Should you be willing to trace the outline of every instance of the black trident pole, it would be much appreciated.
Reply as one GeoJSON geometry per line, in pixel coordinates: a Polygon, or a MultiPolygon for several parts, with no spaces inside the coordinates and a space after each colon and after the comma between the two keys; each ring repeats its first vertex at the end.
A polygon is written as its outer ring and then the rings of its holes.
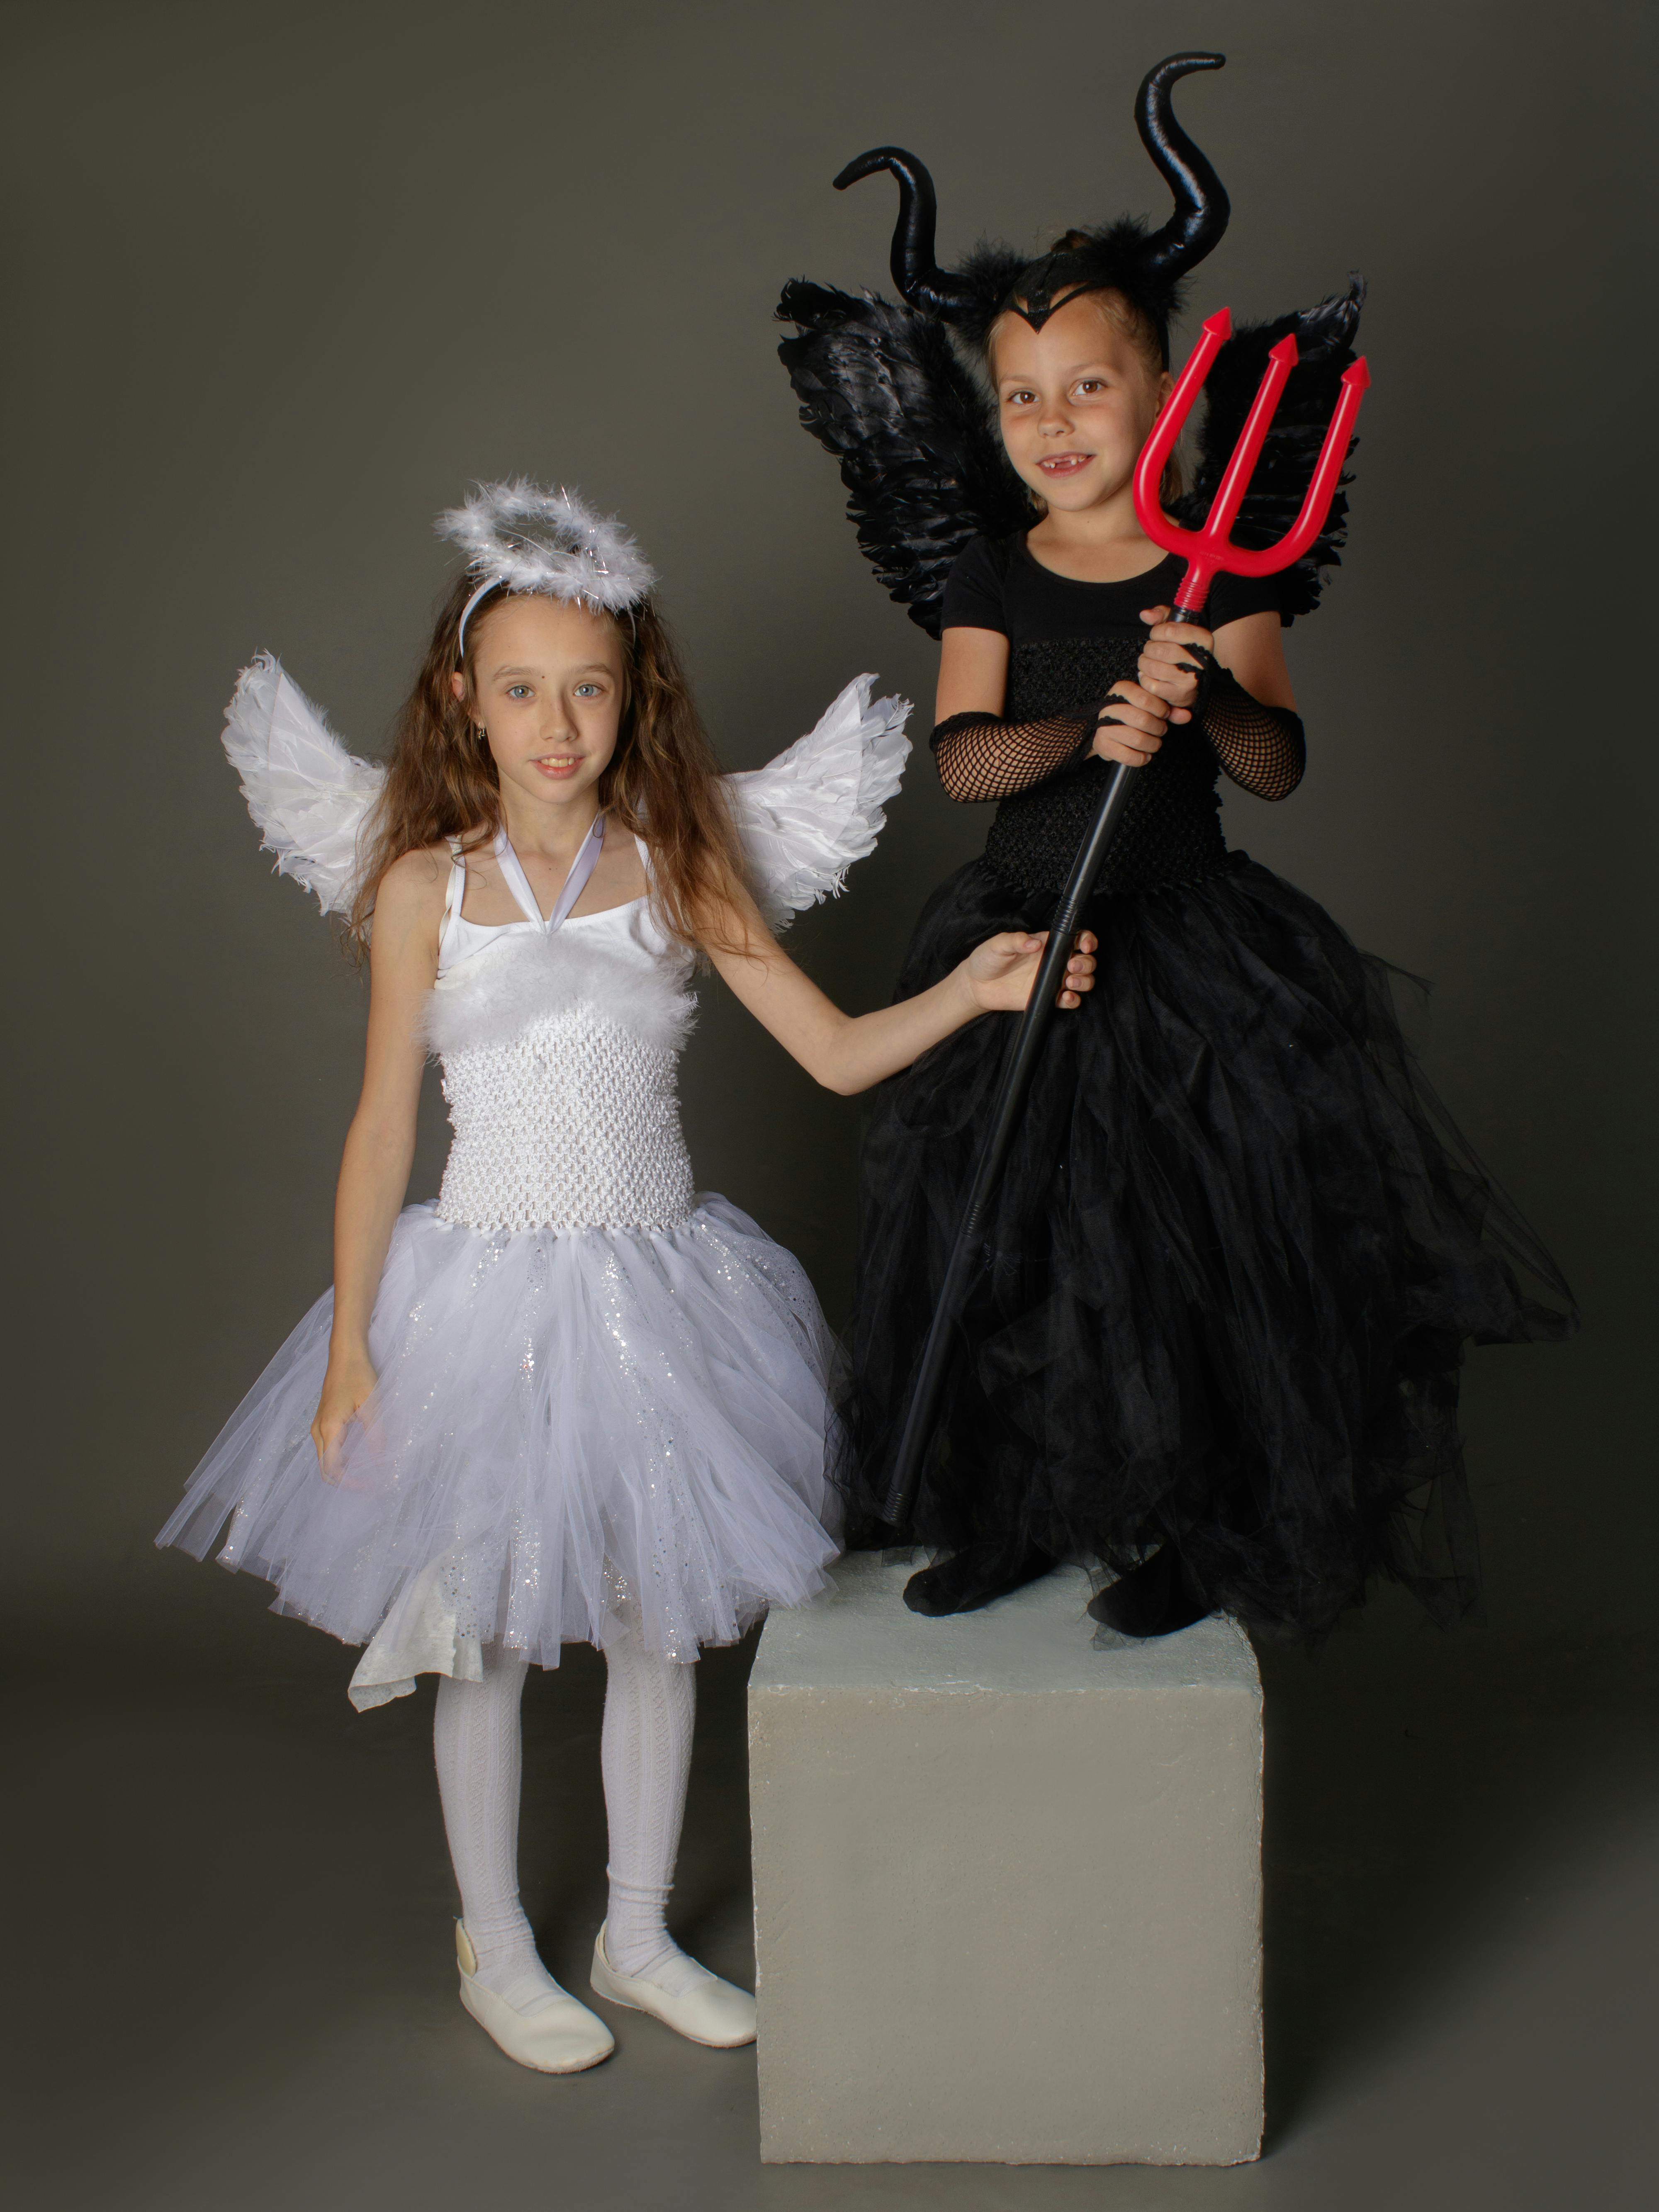
{"type": "Polygon", "coordinates": [[[951,1357],[954,1334],[983,1249],[988,1212],[1072,950],[1079,917],[1091,894],[1127,806],[1135,769],[1113,763],[1095,817],[1065,887],[1030,999],[1012,1036],[987,1131],[918,1367],[882,1512],[885,1522],[902,1529],[913,1511],[924,1452],[951,1357]]]}

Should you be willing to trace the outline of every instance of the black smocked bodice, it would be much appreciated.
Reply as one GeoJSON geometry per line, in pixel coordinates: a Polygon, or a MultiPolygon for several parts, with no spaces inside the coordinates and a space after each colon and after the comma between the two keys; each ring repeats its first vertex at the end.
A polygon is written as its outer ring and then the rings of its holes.
{"type": "MultiPolygon", "coordinates": [[[[1220,823],[1217,756],[1208,739],[1191,723],[1169,725],[1160,750],[1146,767],[1134,770],[1132,793],[1098,880],[1097,896],[1139,892],[1202,880],[1228,866],[1228,852],[1220,823]]],[[[1020,890],[1061,890],[1095,814],[1111,763],[1091,757],[999,803],[984,857],[1002,880],[1020,890]]],[[[1134,677],[1145,634],[1139,627],[1013,643],[1003,714],[1010,722],[1092,710],[1119,679],[1134,677]]]]}

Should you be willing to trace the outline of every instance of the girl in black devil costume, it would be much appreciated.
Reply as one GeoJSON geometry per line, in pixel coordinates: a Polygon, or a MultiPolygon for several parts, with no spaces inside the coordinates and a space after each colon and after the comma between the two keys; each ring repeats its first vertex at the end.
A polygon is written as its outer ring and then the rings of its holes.
{"type": "MultiPolygon", "coordinates": [[[[1469,1154],[1412,1065],[1391,1004],[1389,974],[1310,898],[1223,841],[1218,772],[1264,799],[1287,797],[1303,775],[1304,735],[1280,644],[1281,628],[1313,609],[1343,538],[1344,499],[1301,565],[1261,582],[1218,576],[1202,627],[1164,622],[1182,570],[1136,525],[1132,469],[1169,386],[1169,328],[1184,276],[1219,240],[1230,208],[1214,171],[1172,117],[1173,83],[1223,58],[1187,53],[1152,70],[1138,96],[1139,134],[1176,200],[1171,220],[1071,232],[1038,260],[983,246],[956,272],[934,266],[932,180],[911,155],[883,147],[849,166],[836,185],[890,169],[902,193],[891,266],[904,306],[792,282],[778,311],[801,331],[781,347],[808,428],[839,458],[860,542],[891,593],[943,646],[933,750],[951,796],[998,805],[984,853],[939,889],[921,915],[898,990],[921,990],[989,933],[1047,924],[1114,760],[1136,768],[1133,795],[1086,918],[1101,941],[1094,1001],[1046,1042],[1001,1183],[911,1522],[895,1529],[880,1517],[909,1390],[1004,1056],[1007,1024],[981,1021],[883,1086],[866,1145],[846,1477],[854,1539],[931,1547],[905,1598],[927,1614],[967,1610],[1077,1557],[1111,1574],[1090,1610],[1121,1633],[1156,1636],[1223,1608],[1254,1626],[1319,1634],[1379,1571],[1407,1583],[1443,1619],[1471,1607],[1476,1567],[1455,1415],[1462,1346],[1565,1335],[1577,1317],[1558,1271],[1469,1154]]],[[[1273,343],[1293,332],[1301,352],[1234,535],[1247,546],[1279,537],[1298,505],[1357,327],[1363,286],[1316,308],[1237,332],[1213,368],[1193,490],[1166,479],[1164,504],[1179,521],[1201,521],[1273,343]]]]}

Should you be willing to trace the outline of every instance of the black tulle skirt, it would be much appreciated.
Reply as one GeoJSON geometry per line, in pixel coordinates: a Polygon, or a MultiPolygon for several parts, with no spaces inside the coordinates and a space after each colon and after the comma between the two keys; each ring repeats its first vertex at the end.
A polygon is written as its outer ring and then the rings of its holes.
{"type": "MultiPolygon", "coordinates": [[[[1466,1613],[1476,1597],[1476,1547],[1459,1457],[1458,1375],[1464,1346],[1565,1336],[1577,1316],[1554,1264],[1481,1170],[1413,1066],[1393,1006],[1390,970],[1358,950],[1317,903],[1240,854],[1225,872],[1194,885],[1098,902],[1086,921],[1101,937],[1097,988],[1079,1012],[1054,1018],[1001,1185],[911,1527],[891,1530],[879,1515],[895,1445],[1013,1017],[987,1018],[935,1049],[878,1093],[866,1144],[844,1477],[854,1540],[915,1542],[947,1550],[1008,1538],[1121,1572],[1152,1546],[1173,1539],[1214,1601],[1253,1626],[1318,1634],[1381,1573],[1404,1582],[1443,1618],[1466,1613]]],[[[1009,890],[981,860],[947,881],[923,912],[899,989],[925,988],[993,932],[1046,927],[1055,897],[1009,890]]]]}

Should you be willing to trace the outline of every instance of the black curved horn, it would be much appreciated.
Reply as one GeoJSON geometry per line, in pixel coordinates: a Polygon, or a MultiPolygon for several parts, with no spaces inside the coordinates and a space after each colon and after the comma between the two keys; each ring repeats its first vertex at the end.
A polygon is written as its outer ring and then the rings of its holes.
{"type": "Polygon", "coordinates": [[[1230,199],[1211,165],[1173,117],[1172,88],[1184,75],[1224,67],[1225,57],[1217,52],[1196,52],[1170,56],[1147,73],[1137,95],[1136,121],[1144,145],[1171,189],[1176,204],[1175,215],[1146,242],[1145,261],[1149,271],[1173,279],[1194,266],[1218,245],[1231,216],[1230,199]]]}
{"type": "Polygon", "coordinates": [[[895,283],[908,305],[947,321],[957,320],[974,307],[972,295],[935,264],[936,197],[932,178],[923,164],[906,150],[894,146],[871,149],[848,164],[832,181],[838,191],[883,169],[890,170],[900,187],[900,210],[891,247],[890,267],[895,283]]]}

